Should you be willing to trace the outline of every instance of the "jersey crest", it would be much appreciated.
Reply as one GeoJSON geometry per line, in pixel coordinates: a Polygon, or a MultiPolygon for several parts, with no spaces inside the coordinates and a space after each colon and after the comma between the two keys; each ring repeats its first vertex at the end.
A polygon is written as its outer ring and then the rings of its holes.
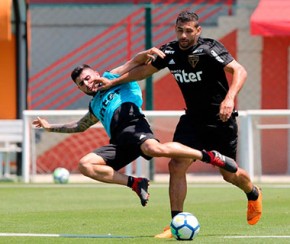
{"type": "Polygon", "coordinates": [[[199,60],[199,57],[195,55],[188,55],[188,61],[193,68],[195,68],[195,67],[197,64],[199,60]]]}

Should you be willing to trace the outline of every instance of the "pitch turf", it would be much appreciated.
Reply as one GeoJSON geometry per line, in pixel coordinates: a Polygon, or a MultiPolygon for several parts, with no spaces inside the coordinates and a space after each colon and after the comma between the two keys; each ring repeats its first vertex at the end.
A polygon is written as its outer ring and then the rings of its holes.
{"type": "MultiPolygon", "coordinates": [[[[162,231],[163,227],[169,224],[170,217],[169,210],[168,189],[167,184],[151,184],[150,191],[150,200],[147,207],[142,207],[135,193],[128,188],[113,185],[97,184],[69,184],[65,185],[43,184],[28,184],[30,185],[7,183],[0,183],[0,190],[0,243],[83,243],[150,243],[173,242],[174,239],[161,240],[153,239],[154,235],[162,231]]],[[[241,191],[234,187],[226,184],[189,184],[187,199],[185,205],[185,211],[193,213],[199,220],[201,227],[200,233],[194,241],[200,243],[290,243],[290,185],[262,185],[264,202],[264,209],[262,218],[256,226],[249,226],[246,221],[246,197],[241,191]]]]}

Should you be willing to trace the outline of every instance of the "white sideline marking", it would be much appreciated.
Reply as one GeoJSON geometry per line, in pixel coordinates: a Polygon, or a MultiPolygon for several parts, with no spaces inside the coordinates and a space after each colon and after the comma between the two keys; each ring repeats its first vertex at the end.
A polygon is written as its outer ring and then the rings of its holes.
{"type": "Polygon", "coordinates": [[[54,237],[73,238],[133,238],[129,236],[115,236],[110,234],[104,235],[95,235],[91,234],[86,235],[76,234],[51,234],[33,233],[0,233],[0,237],[54,237]]]}
{"type": "Polygon", "coordinates": [[[254,238],[252,239],[259,238],[279,238],[277,239],[282,238],[290,238],[290,236],[286,235],[284,236],[224,236],[225,239],[247,239],[254,238]]]}
{"type": "MultiPolygon", "coordinates": [[[[92,235],[94,234],[89,235],[67,234],[50,234],[32,233],[0,233],[0,237],[54,237],[73,238],[133,238],[129,236],[115,236],[110,234],[104,235],[92,235]]],[[[290,237],[289,235],[281,236],[272,235],[274,236],[225,236],[222,238],[229,239],[265,239],[272,238],[279,239],[286,238],[286,239],[290,238],[290,237]]]]}
{"type": "MultiPolygon", "coordinates": [[[[57,184],[42,183],[20,184],[0,184],[0,189],[5,188],[10,188],[14,189],[21,188],[114,188],[118,187],[122,188],[125,186],[117,185],[112,186],[111,184],[101,183],[97,182],[97,183],[90,184],[92,183],[79,183],[57,184]]],[[[232,188],[232,185],[231,185],[224,183],[190,183],[187,188],[201,188],[199,187],[206,188],[232,188]]],[[[262,184],[262,189],[264,188],[277,189],[288,189],[290,188],[290,184],[288,184],[266,185],[262,184]]],[[[161,188],[168,187],[168,183],[156,183],[152,182],[150,186],[150,188],[161,188]]]]}
{"type": "Polygon", "coordinates": [[[13,237],[17,236],[24,237],[60,237],[60,235],[58,234],[42,234],[26,233],[0,233],[0,236],[13,237]]]}

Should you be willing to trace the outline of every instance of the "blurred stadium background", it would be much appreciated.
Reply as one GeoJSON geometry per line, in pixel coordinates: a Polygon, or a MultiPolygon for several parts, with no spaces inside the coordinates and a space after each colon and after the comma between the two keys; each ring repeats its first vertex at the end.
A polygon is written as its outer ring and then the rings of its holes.
{"type": "MultiPolygon", "coordinates": [[[[290,1],[263,0],[203,0],[187,1],[129,0],[115,1],[85,0],[1,0],[0,20],[0,70],[2,77],[0,84],[0,121],[9,120],[24,120],[23,111],[86,110],[89,100],[70,82],[70,71],[79,64],[89,63],[101,73],[118,66],[130,58],[137,52],[152,46],[158,47],[165,42],[175,39],[174,25],[177,14],[182,10],[188,9],[193,10],[199,14],[204,36],[211,37],[220,40],[240,63],[244,65],[248,72],[248,80],[237,100],[239,111],[258,110],[265,111],[269,109],[287,111],[275,117],[270,116],[256,117],[254,123],[260,126],[254,129],[257,140],[255,160],[262,162],[255,169],[260,175],[271,176],[290,176],[289,117],[287,113],[290,102],[290,61],[290,24],[290,1]]],[[[53,135],[39,131],[33,131],[29,146],[35,161],[35,165],[30,162],[37,174],[49,174],[58,166],[66,167],[73,173],[77,173],[77,159],[95,148],[109,141],[101,127],[76,135],[53,135]]],[[[183,110],[184,104],[179,90],[170,74],[166,71],[140,83],[144,92],[144,110],[183,110]]],[[[161,141],[170,141],[178,117],[163,119],[154,119],[153,127],[161,141]]],[[[10,169],[8,173],[16,174],[20,176],[23,172],[23,150],[8,157],[10,169]]],[[[216,175],[216,169],[198,163],[190,169],[189,174],[216,175]]],[[[159,174],[168,172],[167,165],[168,159],[155,159],[149,170],[159,174]]],[[[46,113],[47,118],[52,120],[70,121],[74,115],[67,115],[61,118],[46,113]]],[[[0,155],[5,156],[5,141],[0,141],[3,151],[0,155]]],[[[5,158],[1,157],[1,166],[5,166],[5,158]]],[[[247,140],[241,147],[248,147],[247,140]]],[[[240,130],[241,136],[248,132],[240,130]]],[[[133,163],[133,174],[136,169],[133,163]]],[[[18,146],[23,146],[21,141],[18,146]]]]}

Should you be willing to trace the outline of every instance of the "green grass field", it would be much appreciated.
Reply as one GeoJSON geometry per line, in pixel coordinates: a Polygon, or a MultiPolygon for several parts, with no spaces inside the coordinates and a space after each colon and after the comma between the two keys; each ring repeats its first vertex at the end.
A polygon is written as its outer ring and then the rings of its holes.
{"type": "MultiPolygon", "coordinates": [[[[163,227],[169,224],[170,216],[168,193],[168,184],[157,184],[151,183],[149,203],[147,207],[142,207],[136,195],[128,188],[114,185],[96,184],[69,184],[65,185],[43,184],[30,184],[26,185],[14,183],[0,183],[1,202],[0,207],[0,223],[1,229],[0,243],[121,243],[148,243],[177,242],[173,239],[159,240],[152,237],[162,231],[163,227]],[[17,236],[16,232],[24,235],[17,236]],[[11,233],[8,237],[7,233],[11,233]]],[[[264,209],[262,218],[256,226],[249,226],[246,221],[246,197],[240,190],[226,183],[222,184],[189,184],[188,195],[185,204],[185,211],[193,213],[199,220],[201,227],[200,233],[193,242],[198,243],[290,243],[290,185],[266,184],[262,185],[264,202],[264,209]]]]}

